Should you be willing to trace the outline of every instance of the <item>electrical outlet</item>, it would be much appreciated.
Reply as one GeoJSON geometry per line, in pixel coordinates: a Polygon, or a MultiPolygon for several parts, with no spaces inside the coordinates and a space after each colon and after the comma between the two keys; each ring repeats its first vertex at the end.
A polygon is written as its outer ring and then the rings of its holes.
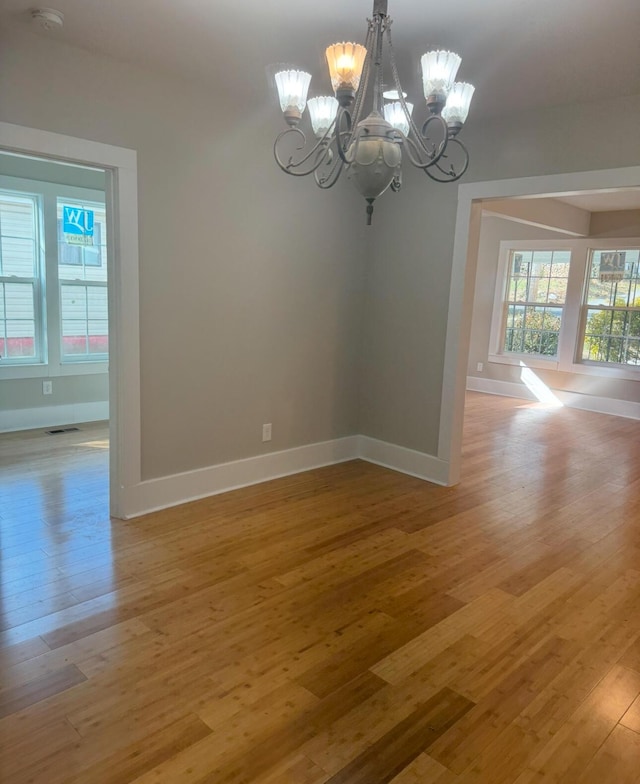
{"type": "Polygon", "coordinates": [[[52,381],[48,380],[50,381],[43,381],[42,385],[42,389],[43,395],[52,395],[52,381]]]}
{"type": "Polygon", "coordinates": [[[478,372],[482,372],[484,367],[483,362],[478,362],[476,368],[476,369],[478,372]]]}
{"type": "Polygon", "coordinates": [[[272,437],[272,426],[271,422],[266,424],[263,424],[262,429],[262,441],[265,442],[270,441],[272,437]]]}

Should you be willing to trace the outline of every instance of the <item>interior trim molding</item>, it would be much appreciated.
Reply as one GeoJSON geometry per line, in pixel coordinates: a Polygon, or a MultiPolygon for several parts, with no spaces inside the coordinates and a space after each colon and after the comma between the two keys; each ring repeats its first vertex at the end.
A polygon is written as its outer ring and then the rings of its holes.
{"type": "Polygon", "coordinates": [[[640,186],[640,166],[564,173],[468,183],[458,186],[458,204],[454,240],[442,388],[439,438],[437,455],[449,464],[448,485],[456,484],[460,478],[464,415],[464,397],[466,385],[481,216],[482,200],[534,196],[551,196],[586,191],[640,186]]]}
{"type": "Polygon", "coordinates": [[[127,519],[162,509],[308,470],[358,458],[358,436],[351,436],[251,457],[172,475],[143,481],[130,490],[126,503],[127,519]]]}
{"type": "MultiPolygon", "coordinates": [[[[564,406],[599,413],[640,420],[640,403],[590,395],[555,389],[551,389],[552,393],[564,406]]],[[[511,382],[468,376],[467,381],[467,390],[524,399],[532,401],[538,400],[524,383],[511,382]]]]}
{"type": "Polygon", "coordinates": [[[356,435],[256,456],[159,478],[142,481],[136,486],[129,489],[125,501],[128,519],[170,507],[278,478],[329,465],[336,464],[360,458],[366,461],[438,484],[446,484],[448,466],[433,456],[363,436],[356,435]]]}
{"type": "Polygon", "coordinates": [[[0,411],[0,432],[4,433],[24,430],[45,428],[99,421],[109,420],[109,401],[98,401],[96,402],[55,405],[43,407],[0,411]]]}
{"type": "Polygon", "coordinates": [[[109,368],[110,429],[110,515],[119,518],[127,517],[126,499],[131,489],[137,486],[141,479],[141,438],[139,293],[137,153],[133,150],[38,129],[0,122],[0,149],[100,168],[106,173],[107,228],[109,244],[112,250],[108,255],[109,368]]]}
{"type": "Polygon", "coordinates": [[[366,461],[440,485],[448,485],[448,463],[435,456],[365,436],[359,436],[359,457],[366,461]]]}

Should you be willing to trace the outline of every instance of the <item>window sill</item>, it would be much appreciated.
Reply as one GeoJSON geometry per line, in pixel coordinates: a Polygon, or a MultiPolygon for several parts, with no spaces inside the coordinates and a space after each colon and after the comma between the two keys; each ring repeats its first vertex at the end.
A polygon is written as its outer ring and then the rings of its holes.
{"type": "Polygon", "coordinates": [[[520,367],[525,366],[530,368],[550,370],[560,372],[623,380],[631,380],[640,381],[640,367],[612,366],[604,366],[596,364],[578,363],[562,363],[555,359],[544,359],[538,356],[522,354],[488,354],[488,362],[515,366],[520,367]]]}
{"type": "Polygon", "coordinates": [[[523,366],[541,369],[554,370],[559,370],[559,364],[556,358],[545,359],[537,355],[519,354],[489,354],[488,361],[494,363],[513,365],[519,367],[523,366]]]}
{"type": "Polygon", "coordinates": [[[640,366],[635,368],[632,366],[610,365],[610,366],[605,365],[581,363],[573,363],[573,364],[560,368],[563,372],[588,375],[614,379],[640,381],[640,366]]]}
{"type": "Polygon", "coordinates": [[[35,364],[27,365],[20,365],[0,366],[0,380],[15,380],[39,378],[53,378],[67,376],[73,376],[107,374],[109,369],[108,362],[88,362],[60,365],[35,364]]]}

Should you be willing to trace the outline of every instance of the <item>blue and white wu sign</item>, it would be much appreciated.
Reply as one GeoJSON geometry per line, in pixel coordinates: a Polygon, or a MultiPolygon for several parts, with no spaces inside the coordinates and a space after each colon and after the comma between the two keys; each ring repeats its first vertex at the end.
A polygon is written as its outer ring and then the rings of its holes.
{"type": "Polygon", "coordinates": [[[71,206],[63,206],[63,231],[65,235],[65,240],[68,244],[83,245],[93,245],[94,229],[94,211],[71,206]]]}

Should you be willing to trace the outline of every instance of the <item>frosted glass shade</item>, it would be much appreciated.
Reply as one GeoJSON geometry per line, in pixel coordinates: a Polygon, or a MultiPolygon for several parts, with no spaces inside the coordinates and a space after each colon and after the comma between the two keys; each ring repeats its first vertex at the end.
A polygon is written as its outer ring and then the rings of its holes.
{"type": "Polygon", "coordinates": [[[275,79],[277,87],[282,111],[296,110],[302,114],[305,108],[308,90],[311,78],[311,74],[297,70],[287,70],[275,73],[275,79]]]}
{"type": "Polygon", "coordinates": [[[432,95],[447,96],[453,85],[461,60],[460,56],[452,52],[438,50],[423,55],[421,61],[424,95],[427,100],[432,95]]]}
{"type": "MultiPolygon", "coordinates": [[[[400,101],[395,101],[384,105],[384,114],[385,120],[391,124],[395,128],[407,136],[409,132],[409,122],[405,114],[404,110],[400,101]]],[[[406,102],[406,105],[410,115],[413,110],[413,104],[406,102]]]]}
{"type": "Polygon", "coordinates": [[[319,138],[325,135],[332,124],[336,116],[338,107],[338,101],[332,96],[322,96],[309,99],[308,104],[312,127],[315,135],[319,138]]]}
{"type": "Polygon", "coordinates": [[[334,91],[341,89],[351,89],[355,92],[358,88],[367,51],[362,45],[344,42],[335,44],[327,48],[326,56],[330,72],[330,77],[334,91]]]}
{"type": "MultiPolygon", "coordinates": [[[[383,92],[383,99],[391,101],[395,101],[399,100],[399,92],[395,89],[390,89],[392,90],[387,90],[383,92]]],[[[407,93],[403,91],[402,97],[406,99],[407,97],[407,93]]]]}
{"type": "Polygon", "coordinates": [[[448,123],[464,123],[467,118],[471,102],[475,89],[473,85],[466,83],[456,82],[449,93],[446,104],[442,112],[443,119],[448,123]]]}

